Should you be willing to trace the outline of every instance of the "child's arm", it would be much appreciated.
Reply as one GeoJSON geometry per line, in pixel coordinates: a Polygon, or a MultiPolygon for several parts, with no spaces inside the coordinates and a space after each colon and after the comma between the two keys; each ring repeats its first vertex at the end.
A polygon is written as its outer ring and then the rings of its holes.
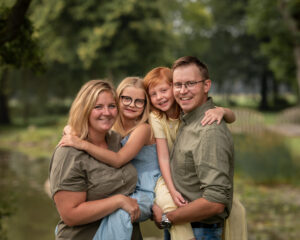
{"type": "Polygon", "coordinates": [[[215,108],[207,110],[205,113],[205,117],[203,118],[201,122],[203,126],[207,124],[211,124],[215,121],[217,121],[217,124],[220,124],[221,121],[224,117],[224,120],[228,123],[232,123],[234,122],[236,118],[234,112],[228,108],[219,107],[215,107],[215,108]]]}
{"type": "Polygon", "coordinates": [[[131,134],[127,142],[118,152],[114,152],[105,148],[100,147],[89,142],[81,139],[76,136],[68,134],[63,136],[60,142],[60,146],[71,146],[76,148],[87,152],[95,158],[100,161],[116,168],[118,168],[124,165],[130,161],[136,156],[143,146],[147,144],[151,136],[151,128],[149,124],[142,124],[136,128],[131,134]]]}
{"type": "Polygon", "coordinates": [[[183,206],[187,203],[186,202],[182,196],[176,189],[174,185],[172,180],[170,168],[169,153],[168,149],[167,140],[164,138],[156,138],[157,149],[158,159],[160,167],[161,172],[168,189],[171,195],[173,200],[177,206],[183,206]]]}

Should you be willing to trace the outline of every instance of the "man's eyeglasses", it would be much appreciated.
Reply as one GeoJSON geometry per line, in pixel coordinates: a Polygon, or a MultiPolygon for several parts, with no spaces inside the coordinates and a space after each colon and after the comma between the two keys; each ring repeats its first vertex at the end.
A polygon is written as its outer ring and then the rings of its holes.
{"type": "Polygon", "coordinates": [[[203,79],[205,80],[195,81],[188,81],[184,83],[179,82],[173,83],[173,86],[176,91],[180,91],[182,87],[183,86],[188,89],[190,90],[194,88],[197,83],[200,83],[205,81],[208,79],[203,79]]]}
{"type": "MultiPolygon", "coordinates": [[[[133,99],[131,97],[127,96],[121,96],[122,103],[126,106],[128,106],[132,103],[133,99]]],[[[144,107],[146,100],[144,99],[135,99],[134,102],[134,106],[138,108],[140,108],[144,107]]]]}

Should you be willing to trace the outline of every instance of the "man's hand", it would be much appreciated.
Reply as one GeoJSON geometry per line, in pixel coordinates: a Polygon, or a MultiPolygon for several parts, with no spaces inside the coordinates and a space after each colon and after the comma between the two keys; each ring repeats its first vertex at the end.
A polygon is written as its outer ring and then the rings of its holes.
{"type": "Polygon", "coordinates": [[[161,208],[157,205],[155,204],[154,203],[152,207],[153,215],[153,220],[158,228],[162,229],[162,228],[161,224],[160,224],[162,220],[162,216],[163,212],[161,208]]]}

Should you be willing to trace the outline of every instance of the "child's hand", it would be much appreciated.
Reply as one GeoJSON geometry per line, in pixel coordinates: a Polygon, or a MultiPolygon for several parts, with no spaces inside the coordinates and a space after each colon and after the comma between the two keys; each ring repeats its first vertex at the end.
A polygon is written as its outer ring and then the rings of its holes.
{"type": "Polygon", "coordinates": [[[217,108],[210,109],[205,112],[205,115],[201,122],[202,125],[205,126],[203,125],[209,124],[209,125],[216,121],[217,121],[217,124],[220,124],[221,120],[222,120],[225,113],[225,110],[221,107],[215,107],[217,108]]]}
{"type": "Polygon", "coordinates": [[[75,148],[79,150],[84,150],[84,140],[83,140],[76,136],[75,135],[67,134],[68,135],[63,135],[63,136],[60,141],[59,144],[61,146],[70,146],[75,148]]]}
{"type": "Polygon", "coordinates": [[[172,198],[175,204],[179,207],[181,207],[187,204],[187,202],[178,191],[174,191],[176,192],[171,193],[172,198]]]}
{"type": "Polygon", "coordinates": [[[71,134],[72,130],[71,126],[67,125],[66,125],[63,130],[63,135],[71,134]]]}

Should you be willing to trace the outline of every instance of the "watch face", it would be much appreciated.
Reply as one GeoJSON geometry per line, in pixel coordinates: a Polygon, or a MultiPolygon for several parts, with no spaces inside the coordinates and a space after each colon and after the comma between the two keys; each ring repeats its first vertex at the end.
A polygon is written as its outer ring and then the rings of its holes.
{"type": "Polygon", "coordinates": [[[171,228],[172,225],[171,222],[167,221],[162,221],[162,226],[163,228],[167,228],[167,229],[171,228]]]}
{"type": "Polygon", "coordinates": [[[169,229],[172,225],[169,219],[167,218],[166,214],[163,214],[162,217],[161,225],[165,230],[166,228],[169,229]]]}

